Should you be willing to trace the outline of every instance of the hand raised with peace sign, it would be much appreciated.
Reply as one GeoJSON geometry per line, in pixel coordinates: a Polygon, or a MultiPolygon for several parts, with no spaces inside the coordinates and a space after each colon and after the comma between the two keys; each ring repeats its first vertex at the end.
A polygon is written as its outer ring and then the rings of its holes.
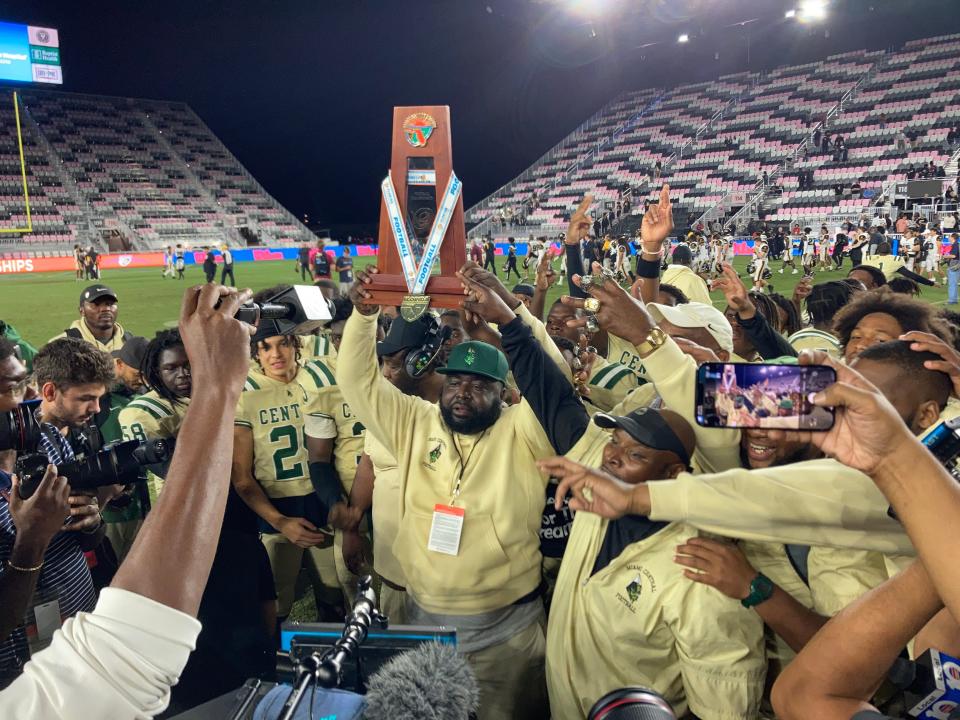
{"type": "Polygon", "coordinates": [[[718,289],[722,291],[729,307],[736,311],[739,317],[744,320],[748,320],[756,316],[756,308],[750,298],[746,287],[737,273],[729,263],[722,263],[722,275],[713,281],[711,289],[718,289]]]}
{"type": "MultiPolygon", "coordinates": [[[[592,283],[587,290],[591,297],[585,299],[566,296],[560,298],[565,305],[586,310],[593,315],[600,327],[617,336],[636,344],[644,341],[655,323],[643,303],[630,295],[611,276],[603,275],[603,283],[592,283]]],[[[569,327],[586,328],[588,319],[586,315],[566,322],[569,327]]],[[[595,275],[602,275],[602,266],[598,263],[593,263],[593,271],[595,275]]],[[[575,284],[583,288],[580,276],[575,275],[573,279],[575,284]]]]}

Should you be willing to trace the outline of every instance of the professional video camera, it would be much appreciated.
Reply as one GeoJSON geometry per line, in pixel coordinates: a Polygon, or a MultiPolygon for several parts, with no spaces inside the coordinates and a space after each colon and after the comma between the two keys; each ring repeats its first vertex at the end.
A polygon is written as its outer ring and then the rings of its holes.
{"type": "Polygon", "coordinates": [[[309,334],[323,325],[332,318],[332,305],[323,295],[319,287],[312,286],[294,285],[259,303],[248,303],[241,306],[235,316],[239,320],[258,327],[258,335],[268,336],[290,334],[309,334]]]}
{"type": "Polygon", "coordinates": [[[12,410],[5,413],[0,413],[0,451],[7,450],[15,450],[19,455],[36,449],[40,436],[40,424],[36,416],[36,410],[39,404],[39,400],[22,403],[12,410]]]}
{"type": "MultiPolygon", "coordinates": [[[[157,439],[145,441],[133,440],[119,442],[108,446],[96,453],[57,465],[58,474],[67,477],[72,491],[95,488],[109,485],[128,484],[141,479],[141,466],[168,461],[172,454],[174,442],[170,440],[157,439]]],[[[18,457],[15,471],[20,479],[19,496],[24,499],[29,498],[36,490],[42,480],[49,461],[45,454],[31,453],[18,457]]]]}

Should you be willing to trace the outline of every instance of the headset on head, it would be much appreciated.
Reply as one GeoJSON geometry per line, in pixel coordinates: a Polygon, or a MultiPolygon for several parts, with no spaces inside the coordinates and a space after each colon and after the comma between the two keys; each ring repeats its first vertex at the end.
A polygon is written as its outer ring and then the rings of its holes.
{"type": "Polygon", "coordinates": [[[410,349],[404,357],[404,369],[409,376],[416,379],[422,377],[427,371],[441,352],[446,341],[450,338],[452,331],[450,327],[442,325],[437,318],[432,316],[423,320],[429,324],[426,336],[420,346],[410,349]]]}

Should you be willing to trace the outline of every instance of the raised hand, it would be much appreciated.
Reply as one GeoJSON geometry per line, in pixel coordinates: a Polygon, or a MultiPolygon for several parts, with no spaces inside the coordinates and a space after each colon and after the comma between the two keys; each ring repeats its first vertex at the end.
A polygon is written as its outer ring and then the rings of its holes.
{"type": "MultiPolygon", "coordinates": [[[[600,327],[612,334],[637,344],[644,340],[655,323],[643,303],[630,295],[611,277],[604,275],[602,284],[592,284],[587,290],[591,297],[586,299],[563,296],[561,301],[569,306],[587,310],[592,313],[600,327]],[[595,311],[589,311],[591,299],[600,302],[595,311]]],[[[587,316],[566,321],[569,327],[585,328],[587,324],[587,316]]],[[[594,275],[602,275],[602,266],[598,263],[593,263],[594,275]]],[[[578,286],[583,287],[580,275],[574,275],[573,280],[578,286]]]]}
{"type": "Polygon", "coordinates": [[[372,277],[378,273],[378,268],[372,266],[365,269],[357,271],[355,280],[349,291],[348,296],[357,311],[364,315],[371,315],[376,313],[379,309],[378,305],[368,302],[373,296],[366,287],[372,283],[372,277]]]}
{"type": "Polygon", "coordinates": [[[234,318],[241,305],[252,298],[252,292],[248,289],[241,290],[211,283],[206,285],[190,287],[184,294],[179,321],[179,329],[188,358],[195,388],[222,386],[235,389],[238,394],[249,371],[249,343],[257,328],[234,318]]]}
{"type": "Polygon", "coordinates": [[[756,308],[750,299],[746,287],[732,266],[728,263],[722,263],[722,275],[712,282],[712,289],[718,289],[722,291],[726,299],[728,306],[735,310],[740,318],[747,320],[753,318],[756,313],[756,308]]]}
{"type": "Polygon", "coordinates": [[[662,247],[663,243],[673,229],[672,205],[669,195],[669,185],[665,183],[662,187],[658,203],[649,205],[644,215],[641,226],[641,238],[644,251],[650,254],[656,254],[662,247]]]}
{"type": "Polygon", "coordinates": [[[469,278],[463,272],[458,272],[457,275],[461,282],[468,297],[463,303],[463,308],[469,319],[476,315],[484,321],[504,325],[513,320],[516,316],[514,312],[504,301],[493,288],[483,285],[469,278]]]}
{"type": "Polygon", "coordinates": [[[588,345],[588,340],[586,335],[581,334],[578,339],[576,361],[576,366],[573,370],[573,377],[576,391],[580,397],[589,397],[590,391],[588,383],[593,371],[593,366],[598,356],[595,348],[588,345]]]}
{"type": "Polygon", "coordinates": [[[467,261],[461,268],[458,274],[462,274],[464,278],[472,282],[489,289],[500,297],[509,307],[514,309],[521,303],[503,284],[499,279],[496,274],[486,270],[477,264],[471,261],[467,261]]]}
{"type": "Polygon", "coordinates": [[[572,245],[577,245],[582,239],[590,234],[593,226],[593,220],[589,213],[589,209],[594,200],[592,194],[586,194],[577,209],[571,216],[568,226],[567,232],[564,239],[565,244],[572,245]]]}
{"type": "Polygon", "coordinates": [[[917,441],[896,410],[879,390],[855,370],[831,358],[822,351],[802,351],[798,362],[804,365],[820,364],[832,366],[837,374],[837,382],[816,395],[812,401],[818,406],[835,408],[835,421],[831,430],[818,432],[800,431],[779,431],[771,434],[772,439],[781,432],[786,432],[788,437],[815,444],[827,455],[850,467],[872,475],[879,469],[886,460],[899,454],[904,446],[917,441]]]}
{"type": "Polygon", "coordinates": [[[549,257],[549,252],[545,252],[541,261],[536,270],[535,289],[545,291],[549,290],[556,280],[556,274],[552,267],[552,264],[549,257]]]}

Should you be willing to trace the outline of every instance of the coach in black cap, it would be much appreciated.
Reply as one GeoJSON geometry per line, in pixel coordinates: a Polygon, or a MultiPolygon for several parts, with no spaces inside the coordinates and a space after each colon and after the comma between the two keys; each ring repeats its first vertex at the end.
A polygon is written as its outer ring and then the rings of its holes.
{"type": "Polygon", "coordinates": [[[439,320],[430,313],[410,322],[399,317],[394,320],[384,340],[377,343],[376,352],[382,363],[383,375],[395,386],[407,395],[430,396],[439,395],[439,390],[443,383],[442,378],[435,373],[441,362],[441,353],[443,342],[449,333],[448,329],[441,326],[439,320]]]}
{"type": "Polygon", "coordinates": [[[118,382],[123,384],[130,393],[141,393],[146,391],[141,372],[141,367],[145,356],[148,343],[146,338],[135,336],[127,339],[122,348],[110,352],[115,362],[115,371],[118,382]]]}
{"type": "Polygon", "coordinates": [[[64,332],[52,339],[58,339],[64,337],[72,337],[85,340],[105,352],[119,350],[130,336],[117,321],[118,313],[118,297],[114,290],[104,284],[94,284],[85,288],[80,295],[79,308],[80,317],[71,324],[64,332]]]}
{"type": "Polygon", "coordinates": [[[535,290],[534,286],[526,283],[521,283],[514,286],[512,290],[513,295],[529,309],[531,306],[535,294],[535,290]]]}

